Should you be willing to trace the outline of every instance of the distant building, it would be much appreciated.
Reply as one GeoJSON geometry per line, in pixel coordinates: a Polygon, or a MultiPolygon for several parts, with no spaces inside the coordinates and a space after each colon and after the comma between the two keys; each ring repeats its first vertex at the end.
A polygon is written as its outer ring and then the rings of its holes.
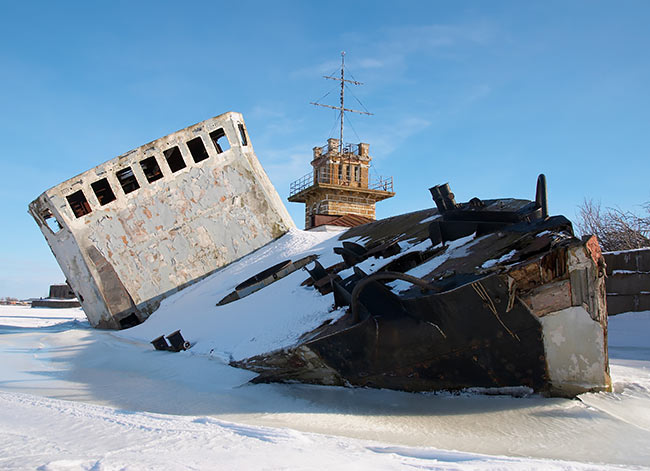
{"type": "Polygon", "coordinates": [[[369,175],[370,161],[369,144],[363,143],[341,146],[339,139],[330,138],[326,146],[313,148],[312,172],[291,184],[288,201],[305,203],[305,229],[312,229],[322,226],[337,226],[349,227],[363,224],[375,220],[375,203],[394,196],[392,177],[378,177],[372,180],[369,175]]]}
{"type": "Polygon", "coordinates": [[[33,307],[62,308],[68,308],[79,307],[80,304],[74,292],[68,284],[58,284],[56,285],[50,285],[48,298],[44,298],[32,300],[31,305],[33,307]]]}
{"type": "Polygon", "coordinates": [[[230,112],[188,127],[112,159],[48,190],[29,205],[29,211],[39,226],[92,325],[101,328],[125,328],[142,322],[157,308],[161,300],[229,263],[242,257],[282,235],[294,225],[286,209],[256,157],[241,114],[230,112]]]}

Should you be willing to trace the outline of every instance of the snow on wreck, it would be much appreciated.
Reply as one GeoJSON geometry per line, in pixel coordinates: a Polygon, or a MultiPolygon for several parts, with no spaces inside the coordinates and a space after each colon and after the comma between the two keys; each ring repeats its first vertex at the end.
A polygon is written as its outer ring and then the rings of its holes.
{"type": "MultiPolygon", "coordinates": [[[[585,391],[610,389],[606,336],[605,265],[596,238],[577,239],[567,218],[548,215],[545,179],[540,175],[535,200],[497,199],[457,203],[447,184],[430,188],[436,207],[372,222],[329,236],[328,244],[296,246],[285,254],[275,252],[283,239],[296,235],[292,220],[254,153],[241,114],[228,112],[152,142],[113,159],[44,192],[28,206],[93,327],[120,329],[140,324],[158,309],[152,319],[133,329],[134,334],[174,326],[193,336],[197,353],[219,350],[231,365],[257,372],[254,382],[296,382],[423,391],[524,386],[549,395],[573,396],[585,391]],[[177,310],[182,296],[168,297],[199,280],[191,292],[185,291],[184,317],[177,310]],[[208,306],[196,297],[207,290],[208,306]],[[262,271],[249,273],[250,262],[262,271]]],[[[368,197],[356,209],[374,219],[374,201],[394,195],[387,185],[373,195],[366,178],[367,145],[359,144],[357,156],[323,172],[315,168],[311,182],[329,202],[355,191],[368,197]]],[[[316,205],[319,212],[342,209],[331,204],[316,205]]],[[[327,159],[336,154],[334,139],[327,146],[327,159]]],[[[306,222],[324,215],[309,213],[314,204],[306,208],[306,222]]],[[[187,344],[176,330],[181,349],[187,344]]]]}
{"type": "Polygon", "coordinates": [[[47,190],[29,205],[29,211],[39,226],[69,283],[93,327],[119,329],[139,324],[158,308],[161,300],[277,238],[295,225],[255,155],[241,114],[229,112],[196,124],[130,151],[47,190]]]}
{"type": "MultiPolygon", "coordinates": [[[[607,348],[607,320],[604,261],[596,237],[575,238],[569,219],[547,214],[545,177],[539,176],[535,201],[512,199],[481,200],[476,197],[466,203],[457,203],[447,184],[430,188],[436,208],[375,221],[349,230],[339,237],[340,246],[333,249],[342,259],[326,267],[313,258],[288,259],[243,282],[219,303],[219,310],[260,289],[271,290],[274,282],[304,265],[310,276],[302,282],[302,289],[313,290],[330,299],[332,318],[305,332],[298,340],[275,350],[231,361],[231,365],[259,373],[253,382],[295,382],[394,389],[412,391],[457,390],[476,387],[497,388],[524,386],[542,394],[571,397],[583,392],[611,389],[607,348]]],[[[291,303],[292,299],[278,299],[277,303],[291,303]]]]}

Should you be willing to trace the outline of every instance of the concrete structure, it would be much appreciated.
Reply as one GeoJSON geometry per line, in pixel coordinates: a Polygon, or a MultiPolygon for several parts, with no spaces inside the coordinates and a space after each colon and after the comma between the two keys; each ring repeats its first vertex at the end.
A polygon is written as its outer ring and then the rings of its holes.
{"type": "Polygon", "coordinates": [[[609,316],[625,312],[650,310],[650,248],[604,253],[607,270],[606,286],[607,290],[607,305],[609,316]]]}
{"type": "Polygon", "coordinates": [[[29,205],[29,211],[36,221],[93,327],[120,329],[140,323],[156,309],[162,299],[282,235],[294,225],[282,202],[255,155],[241,114],[230,112],[186,128],[119,156],[48,190],[29,205]]]}
{"type": "Polygon", "coordinates": [[[394,196],[392,177],[379,177],[373,180],[368,177],[371,158],[369,154],[369,145],[365,143],[340,146],[340,139],[330,138],[326,146],[313,148],[312,172],[291,184],[288,201],[305,203],[305,230],[324,225],[355,225],[375,221],[375,202],[394,196]],[[358,216],[356,218],[339,219],[347,215],[358,216]]]}
{"type": "Polygon", "coordinates": [[[68,284],[59,284],[55,285],[50,285],[49,292],[49,296],[46,298],[36,299],[32,301],[31,306],[34,307],[59,308],[71,308],[80,306],[80,304],[71,288],[70,288],[68,284]]]}

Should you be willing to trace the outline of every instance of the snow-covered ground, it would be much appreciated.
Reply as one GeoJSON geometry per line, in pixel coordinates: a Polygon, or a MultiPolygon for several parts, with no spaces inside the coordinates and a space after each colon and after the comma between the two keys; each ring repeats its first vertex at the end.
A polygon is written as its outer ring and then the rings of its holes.
{"type": "MultiPolygon", "coordinates": [[[[650,312],[629,313],[610,318],[609,340],[613,393],[583,394],[576,400],[545,398],[535,395],[495,396],[483,394],[413,394],[386,390],[356,389],[289,384],[249,385],[253,373],[228,367],[229,358],[241,358],[292,343],[306,329],[341,314],[330,310],[331,300],[296,285],[307,276],[302,270],[240,301],[219,308],[215,304],[245,278],[281,260],[320,252],[323,266],[340,260],[331,250],[337,243],[330,234],[295,232],[166,300],[158,311],[141,326],[121,332],[92,330],[80,309],[36,309],[0,306],[0,469],[66,470],[71,469],[430,469],[650,469],[650,312]],[[152,350],[149,340],[178,329],[195,345],[187,352],[173,353],[152,350]]],[[[363,269],[372,271],[372,260],[363,269]]]]}

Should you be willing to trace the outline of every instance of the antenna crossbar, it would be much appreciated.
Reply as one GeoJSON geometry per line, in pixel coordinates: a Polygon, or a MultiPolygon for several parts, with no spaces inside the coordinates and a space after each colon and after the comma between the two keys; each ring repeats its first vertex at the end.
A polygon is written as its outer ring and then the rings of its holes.
{"type": "Polygon", "coordinates": [[[363,85],[363,83],[361,82],[356,81],[352,80],[344,79],[337,77],[327,76],[323,76],[323,78],[340,81],[350,83],[356,85],[363,85]]]}
{"type": "Polygon", "coordinates": [[[356,110],[345,108],[337,107],[329,105],[312,102],[310,102],[310,104],[324,107],[341,111],[358,113],[360,114],[369,115],[373,115],[373,113],[372,113],[356,110]]]}

